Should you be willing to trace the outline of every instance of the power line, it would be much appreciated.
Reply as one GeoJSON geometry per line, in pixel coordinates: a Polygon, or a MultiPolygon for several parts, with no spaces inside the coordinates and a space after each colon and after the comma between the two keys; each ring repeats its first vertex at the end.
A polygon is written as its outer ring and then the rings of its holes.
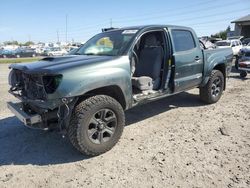
{"type": "MultiPolygon", "coordinates": [[[[75,26],[69,27],[74,30],[75,29],[80,29],[93,28],[97,26],[102,25],[109,24],[104,19],[103,21],[97,24],[93,24],[81,26],[75,26]]],[[[178,9],[178,10],[187,9],[185,8],[190,8],[190,6],[195,5],[197,8],[200,5],[205,5],[212,2],[214,3],[214,0],[208,0],[210,1],[207,1],[203,2],[205,1],[198,3],[193,3],[189,4],[186,6],[178,9]]],[[[172,11],[175,12],[177,11],[172,9],[168,8],[170,9],[165,9],[161,11],[158,11],[154,13],[143,14],[139,15],[134,15],[137,17],[145,17],[145,15],[153,15],[155,14],[160,15],[158,14],[162,12],[166,13],[164,12],[168,12],[172,11]]],[[[125,19],[123,18],[128,19],[127,15],[126,17],[116,17],[116,20],[122,20],[125,19]]],[[[112,22],[113,24],[113,19],[112,22]]],[[[110,21],[109,23],[110,24],[110,21]]]]}
{"type": "MultiPolygon", "coordinates": [[[[211,10],[220,9],[221,9],[221,6],[223,5],[223,7],[235,6],[236,5],[230,3],[225,5],[224,4],[210,6],[211,7],[199,8],[195,7],[195,8],[193,11],[192,9],[184,12],[184,13],[182,12],[177,14],[178,10],[177,12],[176,10],[174,16],[172,13],[168,12],[167,13],[156,16],[150,17],[146,16],[143,18],[134,18],[121,21],[118,21],[114,20],[114,23],[124,23],[140,21],[144,21],[146,19],[147,21],[152,20],[163,18],[170,17],[171,19],[178,16],[178,17],[191,14],[192,16],[195,12],[195,16],[197,16],[197,13],[203,12],[203,13],[208,11],[211,12],[211,10]]],[[[231,1],[233,2],[237,1],[235,0],[231,1]]]]}
{"type": "MultiPolygon", "coordinates": [[[[187,11],[184,13],[178,14],[178,17],[183,16],[190,14],[192,14],[193,15],[195,11],[196,15],[198,14],[196,13],[207,11],[207,10],[211,12],[211,9],[213,9],[213,10],[217,8],[221,8],[217,6],[219,6],[220,5],[216,5],[214,6],[206,7],[205,9],[201,9],[189,11],[187,11]]],[[[72,29],[71,27],[71,33],[78,33],[78,31],[92,31],[96,30],[97,27],[101,28],[106,26],[105,25],[101,26],[102,25],[95,25],[95,27],[84,27],[81,29],[72,29]]],[[[171,15],[168,13],[169,14],[160,15],[162,16],[152,17],[147,17],[147,21],[152,20],[158,19],[161,18],[166,18],[167,16],[171,16],[171,18],[176,17],[177,17],[177,13],[176,16],[171,15]]],[[[139,19],[135,18],[137,19],[128,19],[131,20],[126,22],[133,22],[141,20],[145,20],[145,18],[143,19],[139,19]]],[[[113,26],[113,22],[118,23],[124,23],[125,21],[120,22],[118,21],[113,21],[113,18],[112,20],[112,24],[113,26]]],[[[227,4],[229,5],[225,5],[228,6],[232,6],[232,4],[227,4]]],[[[207,1],[210,2],[212,1],[207,1]]],[[[202,16],[205,17],[207,16],[202,16]]],[[[111,26],[111,21],[110,24],[111,26]]],[[[236,0],[232,0],[234,1],[236,0]]]]}
{"type": "MultiPolygon", "coordinates": [[[[109,24],[112,28],[113,23],[120,24],[121,26],[125,26],[123,23],[135,22],[146,19],[146,22],[149,22],[153,20],[157,20],[156,22],[169,22],[171,23],[176,22],[180,23],[182,22],[186,22],[185,25],[188,24],[188,26],[205,25],[215,24],[223,21],[230,20],[228,19],[216,19],[211,21],[201,22],[191,22],[194,20],[198,20],[203,18],[212,17],[216,17],[221,15],[232,14],[231,10],[229,11],[217,13],[210,13],[219,8],[220,10],[223,5],[223,8],[231,6],[235,6],[236,5],[230,2],[235,2],[235,0],[232,0],[226,4],[223,1],[223,4],[219,3],[213,3],[213,5],[206,7],[199,7],[210,3],[215,1],[214,0],[210,0],[204,2],[196,3],[194,7],[190,7],[192,4],[187,5],[177,10],[170,9],[166,9],[162,15],[158,13],[164,11],[158,11],[156,17],[156,13],[144,14],[135,18],[129,17],[131,18],[125,17],[115,18],[115,20],[111,19],[110,20],[109,24]],[[180,10],[184,9],[186,10],[188,7],[188,11],[182,11],[181,13],[177,13],[181,11],[180,10]],[[203,15],[198,17],[198,13],[203,13],[203,15]],[[192,15],[192,16],[187,18],[187,15],[192,15]],[[176,17],[178,19],[172,19],[176,17]],[[153,15],[155,16],[148,16],[153,15]]],[[[88,25],[77,27],[70,27],[70,31],[68,31],[68,16],[66,13],[65,31],[57,29],[57,42],[59,39],[59,30],[61,34],[65,34],[65,39],[67,43],[68,39],[68,34],[75,38],[75,36],[86,36],[86,31],[88,31],[89,37],[92,30],[92,33],[100,31],[100,29],[108,25],[108,22],[103,22],[98,24],[88,25]]],[[[43,35],[39,37],[39,34],[35,34],[35,38],[42,38],[51,39],[56,37],[50,37],[55,35],[50,33],[49,36],[47,32],[47,36],[43,35]]],[[[245,11],[250,10],[247,8],[242,9],[234,9],[234,12],[245,11]]],[[[233,19],[236,17],[232,18],[233,19]]]]}

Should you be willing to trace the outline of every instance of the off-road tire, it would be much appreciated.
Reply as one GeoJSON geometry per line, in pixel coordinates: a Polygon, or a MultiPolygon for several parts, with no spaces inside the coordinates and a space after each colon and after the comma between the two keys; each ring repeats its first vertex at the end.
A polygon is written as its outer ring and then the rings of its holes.
{"type": "Polygon", "coordinates": [[[106,152],[112,148],[116,144],[120,138],[122,134],[125,123],[125,117],[123,109],[119,102],[113,98],[105,95],[98,95],[91,97],[84,100],[77,105],[73,111],[67,132],[70,141],[75,148],[83,154],[89,156],[94,156],[99,155],[106,152]],[[89,125],[90,120],[95,113],[104,108],[112,110],[115,113],[117,120],[116,128],[113,135],[110,140],[104,143],[100,144],[96,144],[92,143],[87,133],[89,125]]]}
{"type": "Polygon", "coordinates": [[[241,71],[240,73],[240,77],[243,78],[245,78],[247,76],[247,72],[245,71],[241,71]]]}
{"type": "Polygon", "coordinates": [[[200,97],[203,102],[210,104],[216,103],[219,100],[222,95],[224,88],[224,76],[222,72],[218,70],[212,70],[210,77],[207,83],[204,87],[201,87],[199,88],[200,92],[200,97]],[[220,91],[219,91],[217,96],[213,96],[212,91],[213,83],[214,83],[216,79],[220,79],[221,84],[220,91]]]}

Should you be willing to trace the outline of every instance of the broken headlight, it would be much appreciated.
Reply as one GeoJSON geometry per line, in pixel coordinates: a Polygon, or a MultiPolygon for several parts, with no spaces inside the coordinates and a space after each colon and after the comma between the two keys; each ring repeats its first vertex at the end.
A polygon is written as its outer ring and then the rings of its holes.
{"type": "Polygon", "coordinates": [[[45,75],[47,76],[43,76],[43,80],[44,88],[46,92],[46,93],[51,94],[55,92],[61,82],[62,78],[62,75],[45,75]]]}

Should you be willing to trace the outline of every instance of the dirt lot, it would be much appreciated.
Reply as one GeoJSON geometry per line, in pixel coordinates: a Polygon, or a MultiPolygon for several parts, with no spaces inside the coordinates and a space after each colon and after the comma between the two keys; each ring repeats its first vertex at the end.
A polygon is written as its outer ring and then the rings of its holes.
{"type": "Polygon", "coordinates": [[[244,80],[240,79],[237,73],[232,73],[228,83],[227,89],[218,103],[213,105],[205,105],[199,101],[198,90],[194,90],[132,109],[126,113],[127,124],[120,142],[109,152],[95,158],[87,158],[78,153],[70,144],[67,138],[63,139],[60,135],[54,132],[46,132],[27,129],[6,109],[6,101],[14,99],[7,92],[7,76],[8,72],[7,65],[0,65],[0,187],[120,187],[250,187],[250,75],[244,80]],[[221,134],[220,128],[224,133],[229,135],[221,134]]]}

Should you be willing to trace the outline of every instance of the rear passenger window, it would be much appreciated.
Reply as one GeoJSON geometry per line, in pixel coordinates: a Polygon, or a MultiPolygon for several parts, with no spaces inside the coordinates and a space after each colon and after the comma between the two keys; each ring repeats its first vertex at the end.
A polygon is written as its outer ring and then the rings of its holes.
{"type": "Polygon", "coordinates": [[[175,49],[176,52],[185,51],[193,49],[196,47],[194,39],[192,33],[190,31],[182,30],[172,30],[173,41],[175,49]]]}

